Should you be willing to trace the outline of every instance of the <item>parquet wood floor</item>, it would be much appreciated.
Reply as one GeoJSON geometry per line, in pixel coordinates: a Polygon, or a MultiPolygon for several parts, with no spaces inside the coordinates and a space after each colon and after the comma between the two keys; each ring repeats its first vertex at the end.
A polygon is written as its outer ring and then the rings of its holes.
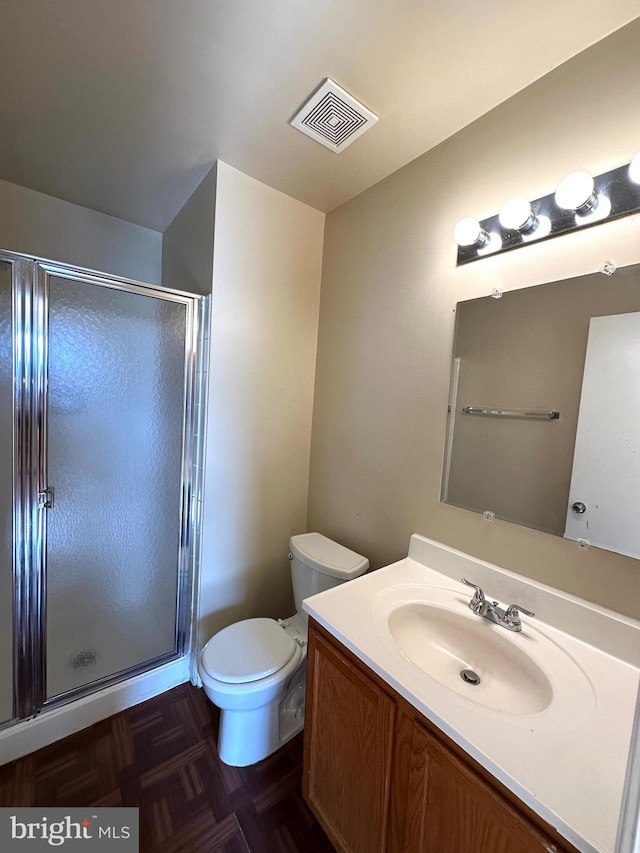
{"type": "Polygon", "coordinates": [[[329,853],[334,850],[303,800],[301,793],[302,761],[302,735],[297,736],[275,754],[250,768],[231,768],[221,763],[217,755],[218,710],[208,701],[203,691],[187,683],[0,768],[0,806],[137,806],[140,810],[140,853],[302,853],[329,853]]]}

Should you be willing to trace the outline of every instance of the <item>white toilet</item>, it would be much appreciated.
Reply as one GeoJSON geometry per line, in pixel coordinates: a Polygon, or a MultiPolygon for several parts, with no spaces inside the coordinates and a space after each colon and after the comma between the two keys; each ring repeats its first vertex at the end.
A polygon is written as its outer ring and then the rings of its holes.
{"type": "Polygon", "coordinates": [[[302,600],[363,574],[370,566],[367,559],[318,533],[295,535],[290,540],[290,559],[296,614],[285,620],[258,618],[243,620],[226,627],[211,638],[200,652],[198,668],[205,692],[212,702],[221,709],[218,750],[221,761],[233,766],[246,766],[256,763],[271,754],[303,728],[307,648],[307,614],[302,611],[302,600]]]}

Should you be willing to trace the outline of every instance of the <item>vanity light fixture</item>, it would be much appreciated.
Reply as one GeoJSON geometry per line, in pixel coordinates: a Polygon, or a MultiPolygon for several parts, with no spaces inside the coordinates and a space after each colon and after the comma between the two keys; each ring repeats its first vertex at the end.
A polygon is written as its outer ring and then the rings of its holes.
{"type": "Polygon", "coordinates": [[[594,189],[595,185],[593,177],[585,171],[579,171],[567,175],[560,183],[555,192],[555,202],[560,208],[584,215],[593,209],[599,200],[594,189]]]}
{"type": "Polygon", "coordinates": [[[454,230],[454,238],[458,246],[457,264],[459,265],[564,234],[640,211],[640,151],[629,163],[594,177],[586,171],[577,171],[566,176],[558,185],[554,193],[530,201],[524,196],[513,197],[504,203],[498,214],[479,221],[469,218],[461,220],[454,230]]]}
{"type": "Polygon", "coordinates": [[[635,184],[640,184],[640,150],[633,158],[629,166],[628,173],[628,177],[631,182],[635,184]]]}
{"type": "Polygon", "coordinates": [[[456,225],[453,232],[454,239],[459,246],[464,247],[475,247],[479,248],[488,244],[490,240],[490,234],[482,228],[479,222],[471,217],[467,217],[459,221],[456,225]]]}
{"type": "Polygon", "coordinates": [[[529,231],[536,226],[537,219],[532,209],[529,200],[522,196],[512,198],[505,202],[500,210],[499,217],[500,224],[504,229],[516,231],[522,233],[529,231]]]}

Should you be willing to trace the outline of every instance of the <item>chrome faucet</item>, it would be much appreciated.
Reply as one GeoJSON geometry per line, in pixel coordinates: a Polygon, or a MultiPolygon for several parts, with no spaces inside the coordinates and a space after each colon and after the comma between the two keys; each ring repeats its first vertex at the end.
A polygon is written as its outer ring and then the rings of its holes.
{"type": "Polygon", "coordinates": [[[469,604],[469,608],[476,614],[504,627],[508,630],[518,632],[522,631],[522,624],[520,618],[521,613],[531,617],[535,616],[534,613],[517,604],[512,604],[504,610],[499,606],[497,601],[488,601],[485,596],[482,588],[476,585],[464,578],[461,579],[463,583],[474,588],[475,592],[469,604]]]}

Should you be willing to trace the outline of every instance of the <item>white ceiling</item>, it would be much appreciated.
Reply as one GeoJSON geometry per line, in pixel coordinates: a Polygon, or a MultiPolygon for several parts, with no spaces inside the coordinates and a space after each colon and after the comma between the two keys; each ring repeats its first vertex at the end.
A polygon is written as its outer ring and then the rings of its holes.
{"type": "Polygon", "coordinates": [[[279,0],[0,0],[0,178],[159,230],[164,230],[214,161],[220,159],[251,176],[326,212],[366,189],[591,44],[640,15],[640,0],[536,0],[530,3],[514,0],[279,0]],[[307,96],[328,75],[381,117],[377,125],[338,156],[287,124],[307,96]]]}

